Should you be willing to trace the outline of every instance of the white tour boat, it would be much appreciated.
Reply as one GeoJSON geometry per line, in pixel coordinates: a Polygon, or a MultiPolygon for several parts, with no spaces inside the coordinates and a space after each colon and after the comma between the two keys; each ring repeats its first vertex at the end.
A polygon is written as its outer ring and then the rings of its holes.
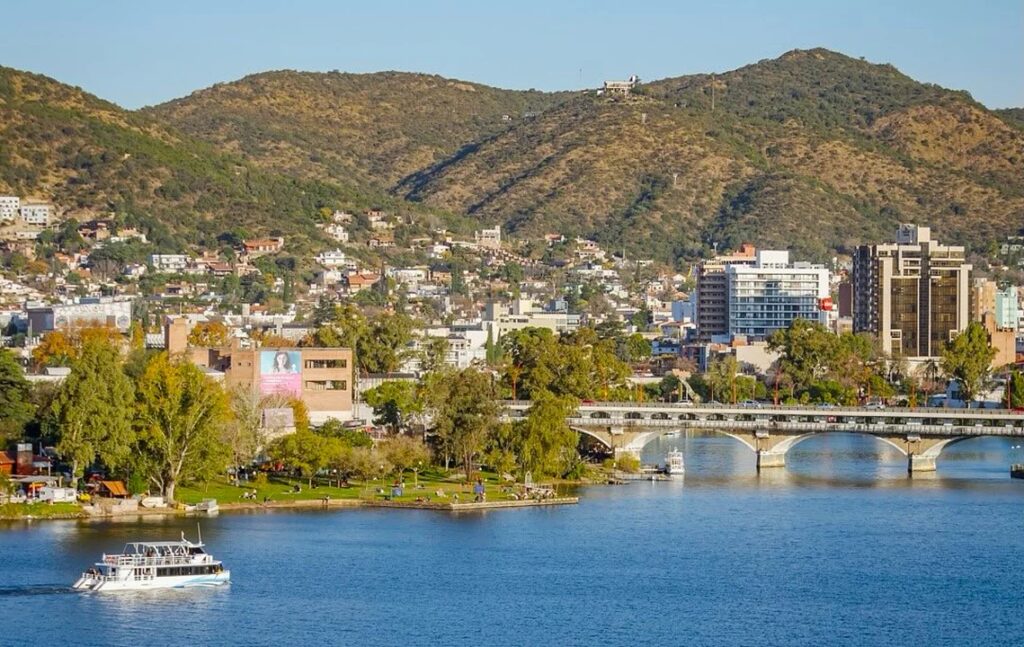
{"type": "Polygon", "coordinates": [[[666,467],[665,465],[666,474],[671,477],[682,476],[685,470],[684,465],[684,453],[676,449],[669,452],[666,457],[666,467]]]}
{"type": "Polygon", "coordinates": [[[186,540],[182,532],[182,540],[176,541],[127,543],[122,554],[103,555],[102,560],[82,574],[72,587],[79,590],[98,591],[147,590],[151,589],[219,586],[230,582],[230,573],[221,562],[205,552],[201,537],[194,543],[186,540]]]}

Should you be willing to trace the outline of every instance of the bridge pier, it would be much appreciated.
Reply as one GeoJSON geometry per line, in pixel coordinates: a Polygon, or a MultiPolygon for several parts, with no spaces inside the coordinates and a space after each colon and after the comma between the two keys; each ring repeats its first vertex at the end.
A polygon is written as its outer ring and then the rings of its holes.
{"type": "Polygon", "coordinates": [[[757,451],[757,457],[756,466],[758,471],[767,468],[772,468],[785,467],[785,452],[766,450],[762,449],[757,451]]]}
{"type": "Polygon", "coordinates": [[[936,471],[936,457],[931,455],[919,454],[908,454],[908,474],[928,472],[932,472],[936,471]]]}

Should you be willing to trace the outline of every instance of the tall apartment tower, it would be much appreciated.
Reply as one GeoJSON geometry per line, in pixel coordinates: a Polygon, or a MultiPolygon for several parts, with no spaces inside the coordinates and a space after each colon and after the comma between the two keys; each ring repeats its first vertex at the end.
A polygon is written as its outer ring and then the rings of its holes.
{"type": "Polygon", "coordinates": [[[944,246],[931,239],[930,228],[904,224],[899,227],[895,244],[861,245],[855,253],[853,272],[854,300],[853,324],[855,332],[870,332],[879,338],[883,351],[893,356],[911,358],[937,357],[950,338],[967,327],[970,320],[971,283],[970,278],[971,265],[965,262],[964,246],[944,246]]]}
{"type": "Polygon", "coordinates": [[[729,334],[729,294],[726,268],[731,265],[754,265],[757,261],[756,248],[749,244],[743,244],[738,251],[730,255],[722,255],[702,262],[698,270],[696,294],[696,317],[698,340],[709,341],[715,336],[725,336],[729,334]]]}

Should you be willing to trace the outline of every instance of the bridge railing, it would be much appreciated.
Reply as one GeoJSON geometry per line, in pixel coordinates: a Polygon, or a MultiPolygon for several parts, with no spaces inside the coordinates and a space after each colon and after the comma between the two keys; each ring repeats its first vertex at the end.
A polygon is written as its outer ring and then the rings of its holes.
{"type": "MultiPolygon", "coordinates": [[[[770,412],[793,413],[804,411],[813,411],[817,414],[824,415],[851,413],[859,414],[870,413],[875,416],[914,414],[940,414],[946,417],[958,414],[965,418],[996,416],[1004,417],[1008,415],[1018,416],[1024,421],[1024,412],[1012,409],[998,408],[909,407],[855,407],[815,404],[799,405],[785,405],[763,404],[746,406],[742,404],[728,404],[639,402],[619,401],[596,401],[580,403],[580,409],[624,408],[633,409],[670,409],[684,412],[688,410],[707,411],[732,411],[741,410],[745,413],[766,413],[770,412]]],[[[525,408],[532,406],[533,402],[528,400],[506,400],[500,402],[504,407],[525,408]]]]}

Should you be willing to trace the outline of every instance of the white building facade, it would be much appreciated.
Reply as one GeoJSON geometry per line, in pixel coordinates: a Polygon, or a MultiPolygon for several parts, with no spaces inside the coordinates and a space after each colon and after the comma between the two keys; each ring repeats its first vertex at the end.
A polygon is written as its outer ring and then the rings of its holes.
{"type": "Polygon", "coordinates": [[[21,204],[20,198],[16,196],[0,196],[0,222],[9,222],[17,218],[20,212],[21,204]]]}
{"type": "Polygon", "coordinates": [[[21,219],[26,224],[44,227],[48,226],[52,219],[53,206],[49,204],[37,203],[27,204],[21,204],[20,211],[21,219]]]}
{"type": "Polygon", "coordinates": [[[830,272],[824,266],[801,262],[790,264],[788,251],[760,250],[753,265],[730,265],[726,268],[728,299],[728,328],[730,336],[744,335],[751,339],[763,339],[776,330],[788,328],[795,319],[805,319],[827,325],[830,305],[829,290],[830,272]]]}

